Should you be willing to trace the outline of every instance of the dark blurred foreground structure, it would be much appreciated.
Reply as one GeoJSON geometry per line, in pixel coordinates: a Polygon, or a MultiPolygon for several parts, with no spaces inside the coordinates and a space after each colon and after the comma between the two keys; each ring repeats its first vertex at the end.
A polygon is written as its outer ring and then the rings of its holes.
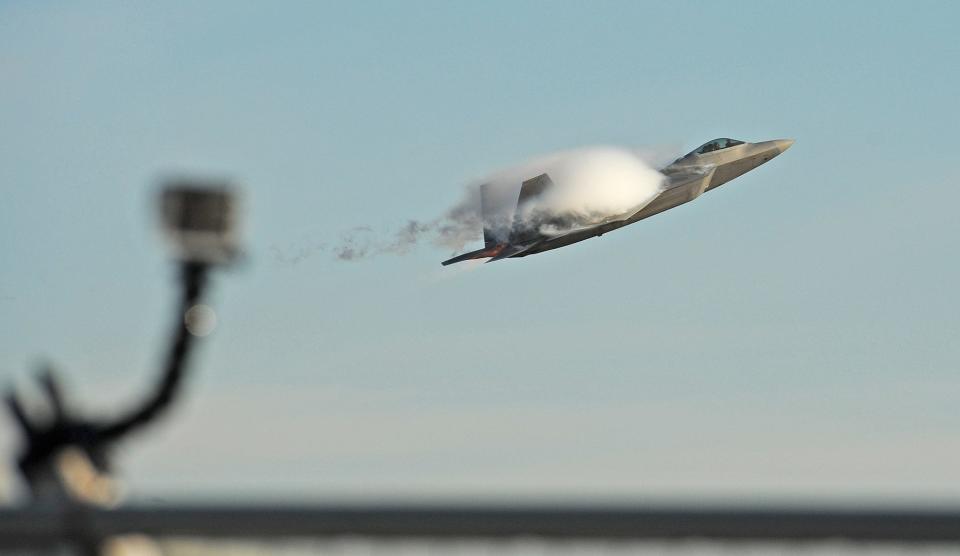
{"type": "Polygon", "coordinates": [[[706,539],[721,541],[820,541],[834,539],[863,542],[886,542],[909,543],[960,542],[960,511],[853,510],[748,508],[726,508],[704,509],[677,507],[628,508],[503,506],[499,507],[444,506],[426,507],[296,506],[190,506],[163,508],[125,508],[110,510],[87,508],[28,508],[0,512],[0,547],[55,547],[93,534],[100,538],[133,533],[159,537],[193,537],[258,540],[326,537],[503,539],[533,537],[552,539],[661,540],[706,539]]]}
{"type": "Polygon", "coordinates": [[[520,506],[304,506],[300,505],[125,507],[110,508],[110,497],[90,487],[91,481],[77,487],[64,470],[64,454],[81,459],[109,481],[111,449],[119,442],[157,420],[173,405],[185,378],[194,337],[187,316],[201,301],[210,267],[231,261],[236,253],[236,207],[229,187],[181,182],[166,188],[161,202],[164,226],[179,259],[181,293],[171,345],[154,390],[138,405],[113,419],[94,419],[72,413],[66,401],[63,389],[49,368],[42,371],[39,378],[49,409],[44,419],[30,413],[12,391],[7,394],[6,403],[22,433],[23,447],[16,463],[33,497],[32,505],[0,510],[0,550],[67,550],[91,556],[105,552],[108,541],[131,534],[159,539],[185,537],[273,542],[282,540],[357,537],[376,539],[507,539],[684,540],[806,542],[837,539],[870,543],[960,543],[960,510],[786,508],[733,506],[725,508],[678,507],[520,506]]]}
{"type": "Polygon", "coordinates": [[[59,382],[50,368],[41,369],[38,379],[47,400],[49,413],[45,418],[30,415],[13,391],[6,394],[6,403],[21,431],[24,446],[17,460],[18,469],[35,499],[59,499],[67,501],[84,496],[67,483],[59,467],[61,453],[67,450],[75,450],[78,456],[86,459],[98,473],[109,475],[112,471],[110,452],[117,443],[153,422],[170,407],[182,384],[193,337],[183,316],[193,307],[199,303],[206,277],[206,265],[194,262],[185,262],[182,267],[182,296],[178,321],[170,351],[155,389],[141,404],[118,417],[110,419],[93,419],[75,414],[69,409],[59,382]]]}
{"type": "MultiPolygon", "coordinates": [[[[46,413],[30,412],[13,390],[5,393],[6,404],[21,433],[22,447],[17,459],[17,468],[29,489],[36,508],[71,514],[82,513],[114,503],[116,492],[110,487],[112,466],[110,455],[117,444],[154,422],[169,410],[181,389],[198,326],[196,320],[210,267],[231,262],[236,254],[236,200],[230,187],[224,183],[181,181],[171,182],[162,192],[160,206],[163,229],[173,248],[180,272],[180,300],[176,311],[171,344],[155,386],[143,401],[120,415],[112,418],[93,418],[77,414],[71,410],[60,382],[50,367],[42,368],[37,379],[46,398],[46,413]]],[[[96,554],[102,537],[93,530],[70,535],[71,541],[86,554],[96,554]]],[[[7,530],[7,523],[19,521],[4,514],[0,544],[18,536],[7,530]]],[[[33,516],[29,520],[33,527],[58,523],[54,516],[33,516]]],[[[13,515],[29,515],[29,510],[18,510],[13,515]]],[[[43,537],[57,538],[59,534],[48,532],[43,537]]]]}

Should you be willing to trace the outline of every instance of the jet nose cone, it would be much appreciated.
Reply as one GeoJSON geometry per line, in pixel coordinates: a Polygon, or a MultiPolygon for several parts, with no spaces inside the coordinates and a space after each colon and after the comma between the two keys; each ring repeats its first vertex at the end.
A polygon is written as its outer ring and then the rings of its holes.
{"type": "Polygon", "coordinates": [[[794,139],[782,139],[774,141],[781,154],[789,148],[794,144],[794,139]]]}

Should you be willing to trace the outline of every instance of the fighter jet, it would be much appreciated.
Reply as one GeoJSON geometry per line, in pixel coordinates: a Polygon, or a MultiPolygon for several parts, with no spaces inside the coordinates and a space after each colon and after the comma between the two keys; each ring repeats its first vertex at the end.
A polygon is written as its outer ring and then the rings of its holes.
{"type": "Polygon", "coordinates": [[[562,217],[551,217],[554,221],[521,219],[516,216],[525,212],[537,198],[554,185],[550,176],[544,173],[523,181],[511,221],[502,227],[503,217],[496,214],[498,204],[494,193],[488,185],[481,186],[480,191],[485,246],[481,249],[460,255],[442,262],[443,266],[468,260],[486,258],[491,262],[508,258],[524,257],[565,246],[600,235],[694,200],[702,194],[754,169],[786,151],[794,142],[791,138],[752,143],[726,138],[720,138],[708,142],[660,170],[665,177],[661,191],[653,200],[632,210],[588,223],[563,221],[562,217]]]}

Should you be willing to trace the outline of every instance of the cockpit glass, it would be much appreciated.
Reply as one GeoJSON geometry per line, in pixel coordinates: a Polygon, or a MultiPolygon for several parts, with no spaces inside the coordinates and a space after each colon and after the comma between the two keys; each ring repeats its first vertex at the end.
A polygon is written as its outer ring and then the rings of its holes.
{"type": "Polygon", "coordinates": [[[727,138],[721,138],[708,142],[693,152],[697,154],[704,154],[720,150],[742,144],[745,142],[727,138]]]}

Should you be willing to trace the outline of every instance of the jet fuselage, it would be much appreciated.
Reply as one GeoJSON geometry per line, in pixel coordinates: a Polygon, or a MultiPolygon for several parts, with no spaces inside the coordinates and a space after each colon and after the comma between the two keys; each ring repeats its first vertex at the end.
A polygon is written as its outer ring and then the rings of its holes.
{"type": "Polygon", "coordinates": [[[694,200],[706,191],[714,189],[758,167],[787,150],[795,141],[788,139],[774,140],[756,143],[749,143],[726,139],[719,139],[709,142],[660,170],[665,176],[663,188],[660,194],[650,202],[626,217],[603,225],[545,240],[515,257],[521,257],[554,249],[595,237],[694,200]]]}

